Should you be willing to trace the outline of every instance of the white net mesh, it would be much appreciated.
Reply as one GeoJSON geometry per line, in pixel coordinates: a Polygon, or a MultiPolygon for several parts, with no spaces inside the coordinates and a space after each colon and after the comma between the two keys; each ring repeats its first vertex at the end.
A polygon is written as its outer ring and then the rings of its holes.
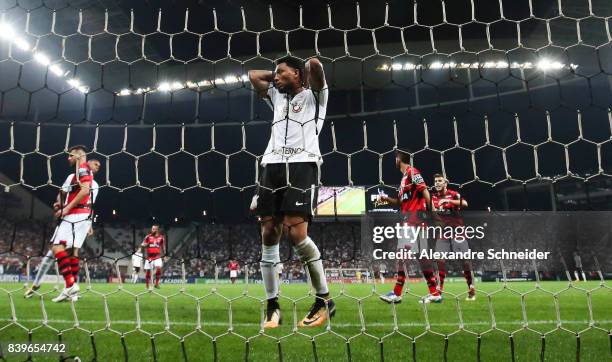
{"type": "MultiPolygon", "coordinates": [[[[87,145],[104,166],[96,178],[102,186],[96,214],[109,223],[89,244],[83,269],[87,290],[82,298],[94,300],[103,318],[91,317],[74,302],[58,321],[48,318],[49,290],[38,295],[37,317],[24,317],[20,300],[23,287],[1,287],[4,304],[0,334],[30,338],[41,330],[60,342],[73,332],[90,339],[90,354],[95,359],[105,338],[122,344],[118,355],[130,359],[130,335],[149,337],[154,360],[167,336],[187,360],[190,340],[201,338],[211,344],[210,357],[223,360],[222,340],[236,341],[245,359],[262,357],[252,347],[261,339],[274,341],[280,361],[288,352],[285,342],[297,336],[305,340],[311,357],[323,358],[336,339],[346,344],[340,358],[351,359],[365,338],[383,358],[395,337],[412,346],[401,356],[416,358],[420,343],[437,345],[446,359],[452,336],[474,337],[478,359],[483,339],[501,334],[515,359],[515,337],[525,332],[539,337],[541,358],[547,355],[546,341],[565,333],[575,340],[576,359],[584,355],[581,338],[610,337],[609,318],[592,305],[610,300],[610,288],[604,281],[605,267],[592,266],[600,283],[582,289],[572,284],[550,291],[539,284],[513,288],[505,276],[499,288],[479,291],[490,319],[469,322],[462,312],[463,293],[448,291],[447,302],[457,304],[449,313],[457,320],[432,322],[428,305],[418,309],[416,322],[394,304],[390,309],[391,321],[376,322],[367,317],[378,294],[377,278],[367,279],[372,288],[356,296],[342,283],[336,295],[354,314],[354,319],[329,324],[320,334],[304,334],[295,327],[306,297],[301,293],[282,295],[286,316],[292,315],[293,327],[284,334],[268,334],[261,330],[260,320],[243,316],[244,307],[259,304],[262,317],[264,299],[247,283],[243,294],[209,288],[203,295],[186,287],[189,276],[201,272],[218,280],[230,256],[246,263],[241,279],[253,278],[259,251],[241,240],[259,243],[257,232],[246,227],[176,227],[170,237],[170,276],[181,285],[174,294],[135,291],[128,286],[97,288],[96,274],[123,282],[125,262],[141,239],[136,228],[111,223],[153,217],[173,221],[246,215],[248,201],[258,184],[260,163],[273,124],[271,111],[255,95],[246,75],[250,69],[272,69],[275,60],[288,55],[319,58],[324,65],[330,101],[320,137],[321,185],[365,185],[367,190],[397,184],[398,175],[392,160],[395,149],[409,149],[414,163],[427,176],[440,171],[479,209],[494,204],[495,187],[519,186],[528,194],[528,184],[575,180],[584,186],[587,201],[609,186],[612,173],[612,121],[610,81],[612,59],[611,6],[607,1],[473,1],[377,2],[263,6],[244,2],[244,7],[173,6],[157,10],[147,6],[105,1],[20,1],[2,3],[0,42],[0,186],[9,194],[25,188],[44,200],[54,198],[65,177],[65,151],[75,142],[87,145]],[[579,323],[563,317],[560,299],[568,294],[581,298],[579,323]],[[527,317],[530,294],[553,305],[552,317],[527,317]],[[214,300],[229,318],[204,321],[201,306],[214,300]],[[136,314],[114,320],[112,308],[123,296],[136,314]],[[171,319],[186,303],[198,312],[190,319],[171,319]],[[520,317],[499,322],[499,312],[521,307],[520,317]],[[142,304],[152,302],[157,310],[156,318],[148,318],[142,304]],[[495,306],[496,296],[508,294],[511,307],[495,306]]],[[[0,255],[7,266],[32,265],[45,253],[51,225],[5,218],[0,255]]],[[[356,225],[322,227],[317,239],[328,266],[373,271],[356,249],[346,250],[325,233],[348,227],[354,247],[359,234],[356,225]]],[[[288,251],[282,250],[288,274],[300,274],[288,251]]],[[[520,209],[538,208],[527,201],[520,209]]],[[[406,297],[420,298],[412,289],[406,297]]],[[[287,116],[286,123],[298,121],[287,116]]]]}

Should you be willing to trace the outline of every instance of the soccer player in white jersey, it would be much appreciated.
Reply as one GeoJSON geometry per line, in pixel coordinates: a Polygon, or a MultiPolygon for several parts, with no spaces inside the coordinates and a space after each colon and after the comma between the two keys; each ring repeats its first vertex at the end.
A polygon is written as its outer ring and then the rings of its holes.
{"type": "MultiPolygon", "coordinates": [[[[24,298],[31,298],[34,294],[34,292],[40,288],[42,277],[46,275],[49,269],[55,260],[53,251],[50,248],[45,256],[42,260],[32,285],[24,294],[24,298]]],[[[66,195],[70,192],[73,186],[71,183],[74,177],[74,174],[70,174],[66,179],[62,186],[55,202],[53,206],[55,211],[59,210],[62,200],[67,201],[66,195]]],[[[97,182],[92,179],[91,186],[91,193],[90,204],[95,205],[99,190],[99,186],[97,182]]],[[[99,160],[95,159],[90,159],[87,163],[94,177],[100,169],[101,164],[99,160]]],[[[92,223],[90,218],[88,234],[90,237],[93,233],[92,223]]],[[[78,274],[78,269],[74,269],[73,274],[76,280],[78,274]]],[[[73,300],[77,300],[78,296],[73,296],[73,300]]]]}
{"type": "Polygon", "coordinates": [[[318,171],[322,161],[318,138],[325,118],[329,92],[325,79],[323,66],[317,58],[311,58],[305,63],[298,59],[289,56],[278,60],[274,71],[256,70],[249,71],[249,79],[257,93],[268,103],[274,114],[271,126],[271,136],[261,162],[263,169],[259,182],[257,194],[253,201],[256,214],[261,218],[262,246],[262,256],[260,264],[263,282],[267,297],[267,310],[264,328],[277,328],[281,322],[280,306],[278,302],[279,280],[275,266],[280,262],[279,243],[284,228],[294,247],[295,253],[305,266],[316,294],[316,298],[307,315],[298,323],[298,327],[314,327],[322,325],[335,314],[335,304],[329,297],[329,292],[319,249],[308,235],[308,225],[312,218],[317,197],[318,171]]]}
{"type": "Polygon", "coordinates": [[[131,258],[133,272],[132,273],[132,282],[133,284],[137,283],[139,274],[143,263],[143,254],[141,248],[137,248],[131,258]]]}

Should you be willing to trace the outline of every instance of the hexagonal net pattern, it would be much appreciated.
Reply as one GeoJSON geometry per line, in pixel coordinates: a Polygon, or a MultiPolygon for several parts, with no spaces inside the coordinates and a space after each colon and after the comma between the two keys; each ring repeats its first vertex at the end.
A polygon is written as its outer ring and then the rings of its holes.
{"type": "MultiPolygon", "coordinates": [[[[154,16],[139,6],[129,12],[114,3],[105,8],[97,1],[43,1],[18,1],[1,7],[0,158],[2,164],[0,184],[7,192],[22,187],[35,191],[58,191],[65,177],[65,151],[76,142],[90,147],[90,156],[104,161],[98,179],[102,190],[114,194],[116,202],[134,189],[157,195],[168,190],[188,198],[198,193],[251,192],[260,186],[261,159],[278,155],[287,166],[295,157],[323,158],[318,167],[319,185],[363,186],[368,190],[397,184],[398,175],[392,161],[395,150],[405,150],[425,176],[439,171],[470,198],[470,186],[486,188],[565,180],[609,182],[612,177],[612,119],[610,82],[612,58],[612,7],[600,1],[552,1],[544,5],[528,0],[519,3],[503,0],[481,4],[477,0],[387,3],[379,2],[267,7],[222,5],[215,9],[173,7],[156,10],[154,16]],[[287,116],[276,120],[249,83],[248,70],[273,69],[275,62],[289,54],[305,61],[316,56],[324,65],[326,85],[320,92],[310,92],[327,114],[301,120],[302,102],[280,94],[269,108],[280,107],[287,116]],[[294,128],[292,149],[265,142],[294,128]],[[306,134],[314,132],[320,143],[314,150],[306,146],[306,134]]],[[[390,306],[389,333],[371,334],[366,301],[380,293],[374,279],[365,294],[356,296],[342,283],[337,297],[356,307],[356,333],[346,334],[331,321],[321,334],[304,334],[295,327],[304,295],[284,295],[294,327],[284,335],[268,334],[257,319],[254,333],[238,331],[242,324],[234,322],[235,304],[257,302],[263,319],[265,299],[250,292],[248,280],[243,294],[229,297],[215,288],[201,296],[185,287],[190,260],[173,259],[181,284],[176,293],[136,292],[123,286],[99,287],[91,281],[97,257],[83,265],[88,294],[100,302],[101,328],[86,328],[81,322],[83,312],[70,302],[70,328],[60,328],[47,314],[49,292],[39,293],[41,317],[33,328],[19,317],[21,289],[0,288],[8,310],[0,331],[14,328],[30,337],[38,330],[50,331],[60,340],[71,331],[87,334],[96,357],[100,335],[110,333],[120,339],[122,357],[128,358],[129,335],[142,334],[149,338],[155,360],[161,338],[171,336],[187,359],[186,341],[200,336],[212,344],[212,358],[220,359],[219,339],[236,337],[248,360],[252,344],[261,339],[275,341],[280,360],[288,352],[282,343],[296,336],[305,338],[315,359],[321,351],[319,341],[329,335],[343,342],[347,360],[354,354],[354,340],[373,340],[383,360],[386,342],[397,337],[411,345],[414,360],[419,342],[431,336],[439,337],[446,358],[450,338],[461,333],[476,338],[479,357],[483,338],[501,332],[515,357],[515,335],[523,330],[541,337],[541,359],[545,359],[547,337],[560,331],[574,337],[576,358],[581,358],[581,337],[592,332],[612,336],[594,314],[592,295],[610,294],[598,264],[598,285],[582,288],[570,282],[560,290],[548,290],[537,280],[534,287],[513,287],[504,274],[501,289],[480,291],[490,317],[483,330],[471,330],[463,320],[461,292],[448,291],[447,301],[456,303],[457,322],[430,322],[429,306],[423,304],[419,331],[405,332],[399,307],[390,306]],[[555,307],[552,330],[531,329],[526,309],[529,295],[544,294],[555,307]],[[585,298],[586,326],[578,330],[567,328],[559,306],[559,297],[573,293],[585,298]],[[513,327],[499,327],[494,302],[501,293],[515,296],[522,314],[513,327]],[[217,297],[229,315],[219,334],[205,330],[200,306],[217,297]],[[119,329],[111,311],[114,297],[128,296],[134,307],[133,328],[119,329]],[[172,303],[179,298],[195,305],[196,315],[186,330],[174,331],[172,303]],[[141,302],[152,295],[159,299],[162,321],[148,321],[142,314],[141,302]],[[161,323],[163,331],[150,332],[146,323],[161,323]],[[452,331],[436,331],[439,326],[452,327],[452,331]]],[[[14,232],[8,247],[0,249],[0,255],[37,256],[33,248],[18,246],[17,227],[6,227],[14,232]]],[[[114,274],[122,284],[118,260],[104,246],[98,256],[109,259],[114,274]]],[[[348,260],[363,268],[361,257],[354,253],[348,260]]],[[[406,297],[422,298],[420,293],[410,290],[406,297]]]]}

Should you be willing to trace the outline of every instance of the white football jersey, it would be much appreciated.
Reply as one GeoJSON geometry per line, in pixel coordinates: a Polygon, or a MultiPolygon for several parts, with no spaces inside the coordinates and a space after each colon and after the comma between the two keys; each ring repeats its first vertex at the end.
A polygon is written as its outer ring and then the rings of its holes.
{"type": "MultiPolygon", "coordinates": [[[[98,194],[99,188],[99,186],[97,182],[93,179],[92,178],[92,183],[90,187],[90,190],[92,194],[92,203],[96,204],[95,203],[98,194]]],[[[71,193],[70,192],[72,188],[71,182],[74,176],[74,174],[70,174],[66,179],[61,188],[63,192],[69,193],[71,193]]],[[[66,205],[67,201],[67,198],[65,198],[64,202],[66,205]]]]}
{"type": "Polygon", "coordinates": [[[323,161],[321,155],[318,136],[322,129],[326,113],[329,89],[325,83],[321,92],[314,92],[310,89],[304,88],[304,90],[292,97],[288,94],[283,94],[273,87],[268,88],[266,101],[274,113],[270,139],[261,162],[262,166],[271,163],[300,162],[315,162],[320,165],[323,161]]]}
{"type": "Polygon", "coordinates": [[[143,255],[141,252],[137,252],[133,254],[131,259],[133,268],[134,267],[141,267],[143,262],[143,255]]]}

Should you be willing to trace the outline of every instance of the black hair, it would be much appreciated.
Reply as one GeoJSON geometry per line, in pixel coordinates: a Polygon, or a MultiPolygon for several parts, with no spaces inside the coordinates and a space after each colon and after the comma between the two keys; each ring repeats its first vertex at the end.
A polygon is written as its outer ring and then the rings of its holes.
{"type": "Polygon", "coordinates": [[[406,164],[410,164],[410,161],[411,157],[409,153],[398,149],[395,153],[396,153],[396,155],[400,160],[402,162],[406,164]]]}
{"type": "Polygon", "coordinates": [[[82,151],[86,153],[88,152],[88,150],[86,146],[82,145],[73,145],[75,146],[71,146],[68,151],[70,152],[75,150],[82,151]]]}
{"type": "Polygon", "coordinates": [[[298,58],[291,56],[286,56],[282,58],[281,58],[276,61],[276,65],[279,65],[283,63],[292,68],[297,70],[300,76],[300,78],[303,82],[304,70],[304,62],[298,58]]]}

